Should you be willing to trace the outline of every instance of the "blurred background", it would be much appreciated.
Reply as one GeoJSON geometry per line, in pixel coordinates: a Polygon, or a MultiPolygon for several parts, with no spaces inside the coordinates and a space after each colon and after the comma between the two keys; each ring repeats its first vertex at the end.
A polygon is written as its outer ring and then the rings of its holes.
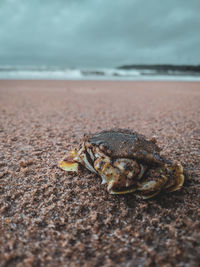
{"type": "Polygon", "coordinates": [[[200,0],[170,0],[163,2],[156,0],[117,0],[113,1],[101,0],[12,0],[0,0],[0,78],[5,79],[19,78],[38,79],[128,79],[199,79],[200,71],[200,18],[199,14],[200,6],[200,0]]]}

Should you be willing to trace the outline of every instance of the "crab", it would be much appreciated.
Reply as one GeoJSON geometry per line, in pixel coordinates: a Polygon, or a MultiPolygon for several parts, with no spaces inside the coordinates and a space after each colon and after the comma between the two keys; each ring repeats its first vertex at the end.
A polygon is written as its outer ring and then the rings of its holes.
{"type": "Polygon", "coordinates": [[[106,184],[108,192],[112,194],[125,194],[134,192],[138,196],[144,199],[147,199],[153,197],[162,191],[163,192],[172,192],[181,188],[184,182],[183,166],[177,162],[172,163],[160,155],[160,148],[157,146],[155,138],[151,140],[147,140],[144,135],[132,131],[128,129],[112,129],[110,130],[106,130],[90,135],[85,135],[83,139],[77,147],[70,152],[69,155],[59,162],[59,167],[64,170],[70,173],[79,173],[81,170],[81,166],[83,166],[93,173],[98,174],[102,179],[102,184],[106,184]]]}

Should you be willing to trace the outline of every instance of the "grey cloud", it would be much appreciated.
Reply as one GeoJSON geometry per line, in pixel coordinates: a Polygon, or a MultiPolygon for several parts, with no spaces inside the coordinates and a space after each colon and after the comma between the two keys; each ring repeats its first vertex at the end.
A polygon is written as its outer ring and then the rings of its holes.
{"type": "Polygon", "coordinates": [[[200,47],[200,20],[199,15],[200,1],[192,0],[188,1],[184,0],[169,0],[161,3],[159,0],[117,0],[113,1],[101,0],[85,0],[68,1],[56,0],[42,1],[36,0],[32,1],[18,0],[1,0],[0,5],[0,65],[5,64],[26,64],[33,65],[42,64],[74,66],[93,66],[97,67],[106,66],[115,66],[126,63],[191,63],[196,64],[200,63],[200,55],[198,47],[200,47]]]}

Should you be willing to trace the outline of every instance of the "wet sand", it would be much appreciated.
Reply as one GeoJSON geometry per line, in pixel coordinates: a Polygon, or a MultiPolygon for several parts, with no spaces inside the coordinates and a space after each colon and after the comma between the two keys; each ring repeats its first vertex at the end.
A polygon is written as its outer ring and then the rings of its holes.
{"type": "Polygon", "coordinates": [[[149,82],[41,81],[0,81],[0,192],[1,233],[0,238],[0,266],[157,266],[198,266],[200,259],[200,139],[200,82],[149,82]],[[121,196],[109,195],[102,184],[100,178],[86,171],[78,176],[69,175],[57,167],[57,163],[72,147],[76,146],[83,134],[113,127],[128,128],[144,134],[149,138],[156,137],[163,154],[167,159],[180,161],[186,170],[186,181],[182,190],[169,194],[162,194],[150,200],[139,200],[132,194],[121,196]]]}

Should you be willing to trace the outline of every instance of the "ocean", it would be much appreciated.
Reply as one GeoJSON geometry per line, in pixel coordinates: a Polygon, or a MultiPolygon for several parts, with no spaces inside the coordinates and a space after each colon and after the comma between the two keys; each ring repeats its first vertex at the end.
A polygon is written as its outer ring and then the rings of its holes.
{"type": "Polygon", "coordinates": [[[163,80],[180,81],[200,81],[200,73],[187,72],[178,70],[170,70],[163,72],[161,72],[155,69],[141,68],[128,69],[112,68],[98,68],[94,69],[91,68],[85,69],[50,67],[45,66],[41,67],[29,66],[31,67],[15,66],[0,66],[0,80],[5,80],[9,79],[14,80],[14,79],[21,80],[80,80],[106,80],[139,81],[151,81],[158,80],[165,81],[163,80]]]}

